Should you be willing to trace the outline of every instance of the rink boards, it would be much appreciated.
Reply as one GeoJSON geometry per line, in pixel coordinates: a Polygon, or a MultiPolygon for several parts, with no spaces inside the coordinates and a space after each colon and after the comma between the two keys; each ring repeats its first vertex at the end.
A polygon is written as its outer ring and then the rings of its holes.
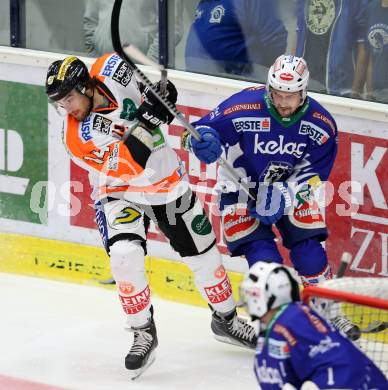
{"type": "MultiPolygon", "coordinates": [[[[37,264],[32,261],[35,251],[29,254],[28,267],[30,271],[45,270],[42,276],[60,277],[64,273],[74,282],[84,278],[91,283],[107,275],[107,259],[102,249],[94,218],[93,207],[90,203],[88,182],[86,173],[71,163],[61,141],[62,119],[47,102],[43,87],[48,64],[65,55],[11,48],[0,48],[0,106],[4,113],[0,117],[0,214],[1,246],[7,248],[1,256],[8,259],[1,267],[14,267],[12,272],[23,272],[23,266],[13,266],[11,258],[15,259],[20,254],[27,257],[25,245],[36,249],[40,246],[37,264]]],[[[388,171],[384,168],[388,162],[388,118],[385,105],[322,95],[311,94],[333,113],[339,128],[339,152],[333,173],[320,201],[321,205],[327,204],[325,212],[330,234],[326,247],[331,263],[336,267],[343,251],[348,251],[354,256],[349,275],[387,277],[388,273],[388,220],[387,191],[388,171]]],[[[188,121],[194,121],[208,112],[229,95],[255,84],[170,70],[170,77],[179,89],[178,106],[188,121]]],[[[240,274],[248,268],[243,258],[229,258],[222,236],[220,222],[212,190],[216,181],[216,164],[206,166],[180,148],[180,135],[183,128],[174,122],[163,130],[170,144],[182,158],[190,179],[211,219],[217,238],[217,244],[228,270],[240,274]]],[[[152,225],[148,235],[150,263],[163,262],[154,269],[175,272],[178,276],[161,278],[164,284],[168,283],[183,291],[190,291],[193,285],[190,278],[184,281],[179,276],[185,267],[157,228],[152,225]]],[[[157,73],[144,67],[144,71],[154,80],[158,78],[157,73]]],[[[84,59],[89,65],[92,59],[84,59]]],[[[281,251],[286,259],[288,253],[281,251]]]]}
{"type": "MultiPolygon", "coordinates": [[[[109,259],[104,249],[81,244],[77,244],[68,242],[14,234],[0,233],[0,272],[14,273],[51,279],[56,280],[97,286],[109,288],[115,288],[110,284],[102,284],[112,277],[109,270],[109,259]]],[[[152,293],[162,298],[192,305],[207,307],[207,305],[195,287],[192,272],[186,265],[176,261],[172,261],[152,256],[147,256],[145,263],[146,270],[152,293]]],[[[237,292],[243,274],[235,272],[228,272],[236,299],[238,299],[237,292]]]]}

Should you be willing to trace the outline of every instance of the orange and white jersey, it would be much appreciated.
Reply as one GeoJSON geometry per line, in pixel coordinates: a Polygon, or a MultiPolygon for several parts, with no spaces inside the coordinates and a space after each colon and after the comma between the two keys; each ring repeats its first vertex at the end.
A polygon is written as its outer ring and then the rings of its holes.
{"type": "Polygon", "coordinates": [[[139,156],[135,156],[125,144],[126,138],[138,125],[138,121],[135,117],[136,111],[141,102],[141,95],[134,75],[125,62],[115,52],[99,57],[93,65],[90,72],[91,77],[95,76],[102,83],[97,85],[98,92],[104,96],[110,104],[106,108],[96,109],[87,116],[84,121],[80,122],[68,114],[64,129],[63,140],[69,153],[76,164],[89,171],[89,179],[93,188],[92,198],[97,199],[102,199],[106,197],[123,198],[135,202],[145,204],[162,204],[173,201],[183,194],[188,188],[187,175],[180,159],[173,149],[168,145],[164,136],[160,129],[155,129],[151,143],[151,154],[144,164],[139,163],[139,156]]]}

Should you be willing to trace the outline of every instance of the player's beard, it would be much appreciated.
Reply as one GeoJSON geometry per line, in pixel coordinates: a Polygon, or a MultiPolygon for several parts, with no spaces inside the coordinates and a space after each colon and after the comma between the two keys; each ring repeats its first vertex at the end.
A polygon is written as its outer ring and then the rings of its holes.
{"type": "Polygon", "coordinates": [[[291,107],[284,107],[278,106],[276,108],[278,112],[281,117],[286,118],[292,116],[296,111],[297,109],[298,108],[294,109],[291,107]]]}
{"type": "Polygon", "coordinates": [[[90,114],[92,107],[92,98],[88,97],[88,104],[86,108],[84,109],[80,109],[76,110],[72,113],[71,114],[74,118],[80,122],[84,121],[89,114],[90,114]]]}

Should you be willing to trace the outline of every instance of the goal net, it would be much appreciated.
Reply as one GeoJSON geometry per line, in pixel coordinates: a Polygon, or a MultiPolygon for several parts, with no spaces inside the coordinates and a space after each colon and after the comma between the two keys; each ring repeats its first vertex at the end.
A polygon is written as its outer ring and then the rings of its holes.
{"type": "Polygon", "coordinates": [[[332,322],[337,318],[342,317],[359,327],[360,331],[354,342],[385,374],[388,379],[388,278],[363,278],[345,277],[338,279],[333,279],[319,284],[319,286],[309,286],[304,289],[302,295],[303,301],[308,304],[315,310],[325,318],[332,322]]]}

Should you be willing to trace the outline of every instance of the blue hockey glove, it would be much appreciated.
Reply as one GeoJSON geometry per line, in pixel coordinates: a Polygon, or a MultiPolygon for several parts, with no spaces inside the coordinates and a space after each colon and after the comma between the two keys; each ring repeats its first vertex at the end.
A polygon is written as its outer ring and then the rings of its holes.
{"type": "Polygon", "coordinates": [[[279,221],[284,214],[286,207],[291,206],[291,197],[288,188],[287,183],[283,182],[279,182],[274,184],[270,184],[262,183],[259,187],[257,197],[258,201],[248,201],[248,208],[249,214],[260,221],[263,225],[271,225],[279,221]]]}
{"type": "Polygon", "coordinates": [[[222,153],[220,138],[217,132],[212,128],[208,126],[199,126],[195,128],[201,134],[201,141],[196,140],[192,135],[191,138],[191,146],[192,150],[196,156],[199,160],[208,164],[215,162],[219,158],[222,153]]]}

